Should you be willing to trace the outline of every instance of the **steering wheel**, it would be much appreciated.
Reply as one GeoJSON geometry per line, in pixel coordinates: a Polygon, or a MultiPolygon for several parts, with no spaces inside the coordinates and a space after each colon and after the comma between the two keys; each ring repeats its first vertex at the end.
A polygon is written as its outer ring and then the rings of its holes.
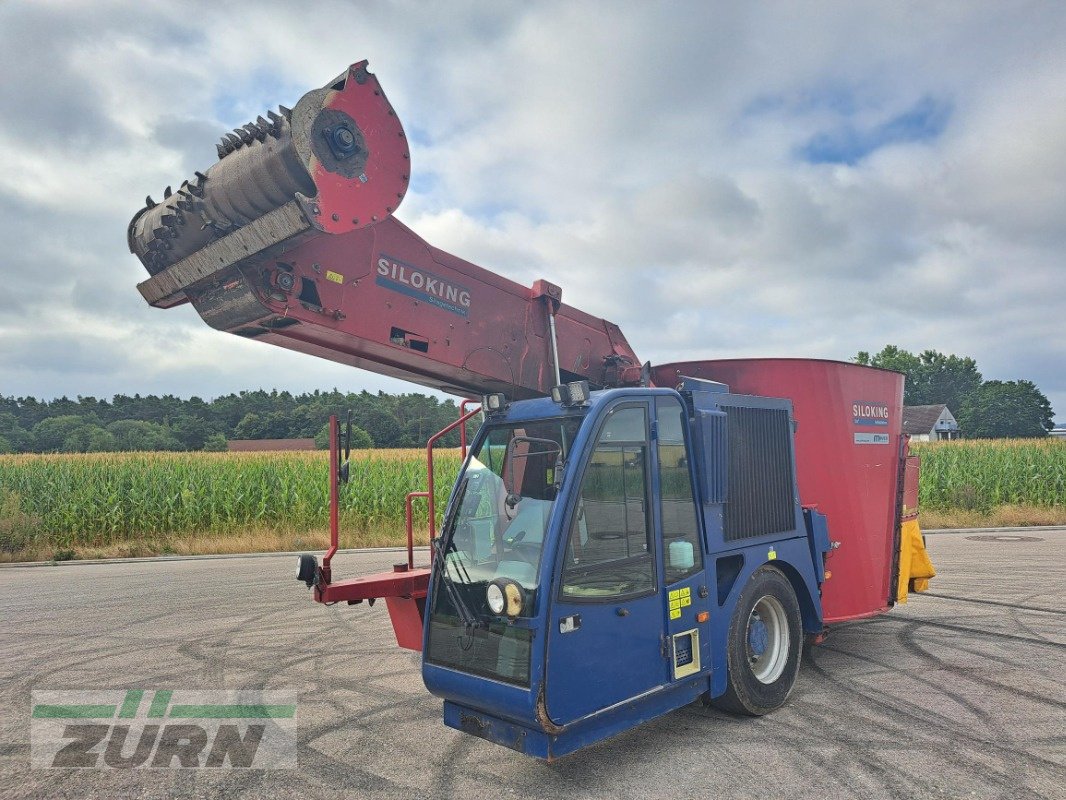
{"type": "Polygon", "coordinates": [[[504,537],[505,552],[508,552],[516,556],[521,560],[534,566],[539,562],[540,549],[539,545],[531,544],[521,544],[528,531],[522,530],[512,537],[504,537]]]}
{"type": "Polygon", "coordinates": [[[602,596],[626,594],[636,589],[639,585],[635,578],[608,573],[604,575],[594,576],[586,576],[576,581],[569,587],[572,591],[583,592],[588,592],[590,596],[602,596]]]}

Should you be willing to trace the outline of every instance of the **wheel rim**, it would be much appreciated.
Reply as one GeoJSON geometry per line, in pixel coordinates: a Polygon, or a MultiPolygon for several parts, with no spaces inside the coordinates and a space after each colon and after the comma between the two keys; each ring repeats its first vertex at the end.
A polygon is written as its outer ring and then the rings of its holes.
{"type": "Polygon", "coordinates": [[[782,604],[774,596],[766,595],[757,601],[752,610],[747,623],[746,639],[747,661],[756,679],[765,684],[771,684],[779,678],[784,670],[788,660],[790,636],[786,613],[782,604]]]}

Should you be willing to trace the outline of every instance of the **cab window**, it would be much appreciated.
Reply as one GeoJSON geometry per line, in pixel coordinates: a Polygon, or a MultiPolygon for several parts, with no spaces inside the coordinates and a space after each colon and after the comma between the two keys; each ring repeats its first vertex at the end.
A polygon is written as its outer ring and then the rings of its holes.
{"type": "Polygon", "coordinates": [[[655,573],[648,514],[648,428],[646,406],[641,404],[619,406],[611,411],[603,425],[585,471],[565,553],[561,593],[568,599],[605,600],[645,593],[655,590],[655,573]]]}
{"type": "Polygon", "coordinates": [[[660,397],[656,399],[657,445],[665,574],[666,583],[671,584],[702,570],[702,551],[687,452],[683,432],[686,421],[681,403],[674,397],[660,397]]]}

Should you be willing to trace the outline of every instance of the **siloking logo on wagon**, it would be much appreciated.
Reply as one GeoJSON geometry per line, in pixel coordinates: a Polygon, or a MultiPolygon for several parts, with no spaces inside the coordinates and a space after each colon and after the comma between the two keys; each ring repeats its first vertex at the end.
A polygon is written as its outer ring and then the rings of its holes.
{"type": "MultiPolygon", "coordinates": [[[[889,404],[876,401],[855,401],[852,406],[853,425],[860,426],[887,427],[889,423],[889,404]]],[[[853,436],[854,445],[884,445],[889,443],[891,437],[886,433],[862,432],[855,432],[853,436]]]]}
{"type": "Polygon", "coordinates": [[[853,424],[867,426],[889,426],[889,407],[887,403],[866,401],[854,401],[852,407],[853,424]]]}

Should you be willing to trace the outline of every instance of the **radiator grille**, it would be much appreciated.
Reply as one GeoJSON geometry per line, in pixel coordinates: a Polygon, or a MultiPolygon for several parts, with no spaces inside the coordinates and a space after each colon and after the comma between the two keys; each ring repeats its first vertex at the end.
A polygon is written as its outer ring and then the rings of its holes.
{"type": "Polygon", "coordinates": [[[726,425],[726,415],[720,411],[699,410],[698,415],[699,427],[703,444],[701,451],[703,458],[702,467],[704,502],[711,503],[723,503],[727,495],[727,481],[728,459],[726,425]]]}
{"type": "Polygon", "coordinates": [[[792,530],[795,526],[790,422],[788,412],[780,409],[762,409],[738,407],[722,407],[727,416],[728,463],[728,498],[724,508],[724,539],[730,541],[792,530]]]}

